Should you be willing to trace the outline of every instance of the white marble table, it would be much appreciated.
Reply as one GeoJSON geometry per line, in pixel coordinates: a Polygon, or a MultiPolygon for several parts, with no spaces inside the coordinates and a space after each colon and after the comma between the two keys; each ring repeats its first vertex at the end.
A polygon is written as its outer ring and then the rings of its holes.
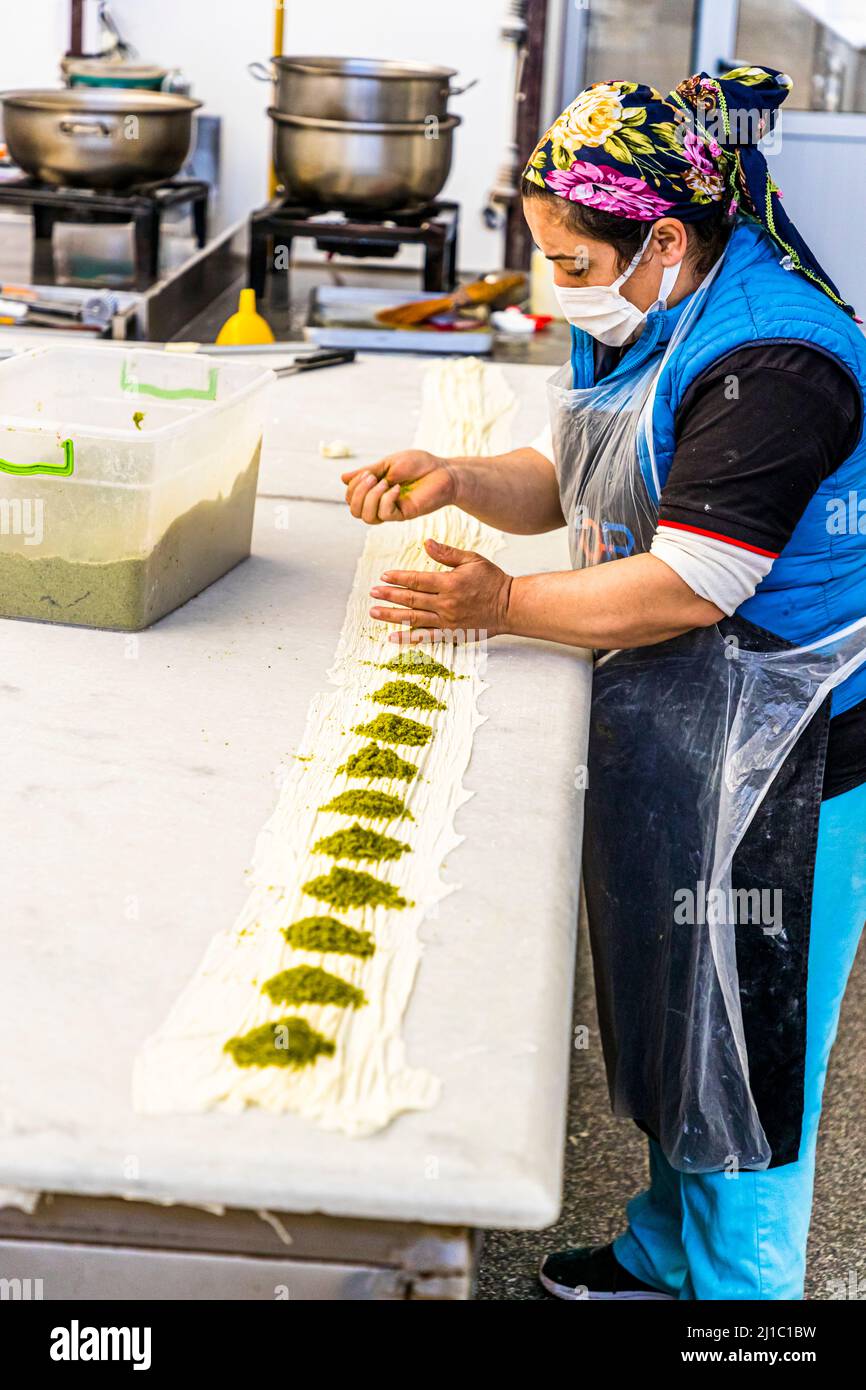
{"type": "MultiPolygon", "coordinates": [[[[325,680],[364,531],[334,499],[340,464],[319,459],[318,439],[343,436],[365,455],[411,441],[423,362],[374,360],[278,384],[268,432],[252,559],[140,637],[23,623],[0,622],[0,714],[3,907],[0,940],[0,1187],[473,1225],[542,1226],[555,1219],[560,1197],[582,808],[574,772],[584,759],[589,672],[586,656],[543,644],[505,638],[492,644],[482,711],[491,717],[477,733],[466,784],[477,793],[457,815],[464,843],[448,857],[446,876],[462,885],[424,928],[426,951],[404,1024],[409,1059],[443,1078],[443,1098],[433,1110],[401,1116],[385,1132],[361,1141],[321,1132],[295,1117],[207,1115],[141,1118],[129,1106],[132,1057],[192,974],[211,935],[230,924],[245,897],[244,867],[276,795],[277,777],[299,741],[309,699],[325,680]]],[[[497,559],[515,572],[565,566],[564,539],[514,538],[497,559]]],[[[543,420],[543,368],[505,369],[522,402],[514,439],[533,437],[543,420]]]]}
{"type": "MultiPolygon", "coordinates": [[[[420,383],[430,363],[418,356],[359,355],[355,363],[280,380],[273,394],[273,412],[263,451],[259,488],[262,495],[291,493],[306,498],[341,501],[345,492],[339,476],[344,469],[365,466],[386,454],[411,446],[420,415],[420,383]],[[319,454],[320,441],[343,440],[353,448],[355,457],[344,460],[326,460],[319,454]]],[[[544,428],[548,419],[545,384],[555,370],[547,366],[497,365],[518,401],[512,424],[513,446],[531,444],[544,428]]],[[[291,358],[257,358],[275,366],[291,358]]]]}

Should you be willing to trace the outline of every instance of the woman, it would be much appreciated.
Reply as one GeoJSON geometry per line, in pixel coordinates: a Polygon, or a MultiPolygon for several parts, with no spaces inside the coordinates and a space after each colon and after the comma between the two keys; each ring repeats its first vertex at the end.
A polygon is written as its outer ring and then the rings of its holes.
{"type": "Polygon", "coordinates": [[[537,244],[552,263],[558,298],[572,326],[571,360],[550,386],[552,440],[493,459],[438,459],[415,449],[344,477],[351,512],[371,524],[424,514],[450,502],[502,530],[527,533],[569,526],[573,572],[512,578],[484,558],[430,542],[426,547],[443,571],[387,573],[373,592],[375,619],[409,625],[413,642],[467,627],[536,637],[598,650],[592,701],[584,869],[603,1044],[614,1110],[633,1117],[649,1137],[650,1187],[630,1203],[628,1228],[611,1246],[553,1253],[541,1264],[544,1287],[562,1298],[800,1299],[821,1097],[842,996],[866,912],[866,539],[851,503],[866,481],[863,411],[866,347],[852,312],[788,220],[758,145],[791,83],[772,69],[740,68],[717,80],[699,73],[663,99],[654,89],[628,82],[599,83],[581,93],[543,138],[524,171],[524,211],[537,244]]]}

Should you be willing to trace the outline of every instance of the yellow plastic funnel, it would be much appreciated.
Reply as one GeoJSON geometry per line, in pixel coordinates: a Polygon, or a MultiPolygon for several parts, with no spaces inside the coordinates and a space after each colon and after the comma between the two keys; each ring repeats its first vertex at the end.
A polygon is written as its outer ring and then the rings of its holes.
{"type": "Polygon", "coordinates": [[[275,339],[274,334],[266,320],[257,312],[255,293],[250,287],[240,290],[238,311],[231,315],[220,330],[216,340],[216,345],[247,345],[273,343],[275,339]]]}

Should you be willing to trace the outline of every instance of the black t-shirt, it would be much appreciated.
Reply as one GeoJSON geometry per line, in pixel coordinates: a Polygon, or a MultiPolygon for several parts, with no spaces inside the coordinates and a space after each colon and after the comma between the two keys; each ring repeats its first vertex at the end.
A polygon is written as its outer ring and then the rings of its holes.
{"type": "Polygon", "coordinates": [[[716,361],[689,386],[675,417],[675,454],[660,500],[659,519],[701,528],[712,535],[742,543],[775,557],[783,550],[820,483],[838,468],[855,447],[860,434],[862,408],[859,388],[847,369],[829,355],[798,343],[758,343],[737,349],[716,361]]]}
{"type": "MultiPolygon", "coordinates": [[[[862,427],[863,403],[858,383],[838,360],[818,349],[800,343],[763,341],[743,346],[717,360],[691,383],[675,415],[675,452],[660,501],[659,520],[775,557],[784,549],[818,486],[843,463],[857,445],[862,427]]],[[[823,794],[824,800],[866,782],[866,706],[866,701],[831,720],[823,794]]],[[[611,371],[623,352],[597,347],[595,372],[601,377],[611,371]]]]}

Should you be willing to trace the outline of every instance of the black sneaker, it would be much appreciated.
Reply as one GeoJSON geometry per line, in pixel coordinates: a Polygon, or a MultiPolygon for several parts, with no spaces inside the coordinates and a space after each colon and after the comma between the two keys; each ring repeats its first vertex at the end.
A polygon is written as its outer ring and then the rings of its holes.
{"type": "Polygon", "coordinates": [[[671,1300],[673,1296],[643,1282],[635,1277],[617,1261],[611,1245],[571,1249],[547,1255],[542,1260],[539,1271],[540,1282],[547,1291],[559,1299],[571,1301],[602,1300],[671,1300]]]}

